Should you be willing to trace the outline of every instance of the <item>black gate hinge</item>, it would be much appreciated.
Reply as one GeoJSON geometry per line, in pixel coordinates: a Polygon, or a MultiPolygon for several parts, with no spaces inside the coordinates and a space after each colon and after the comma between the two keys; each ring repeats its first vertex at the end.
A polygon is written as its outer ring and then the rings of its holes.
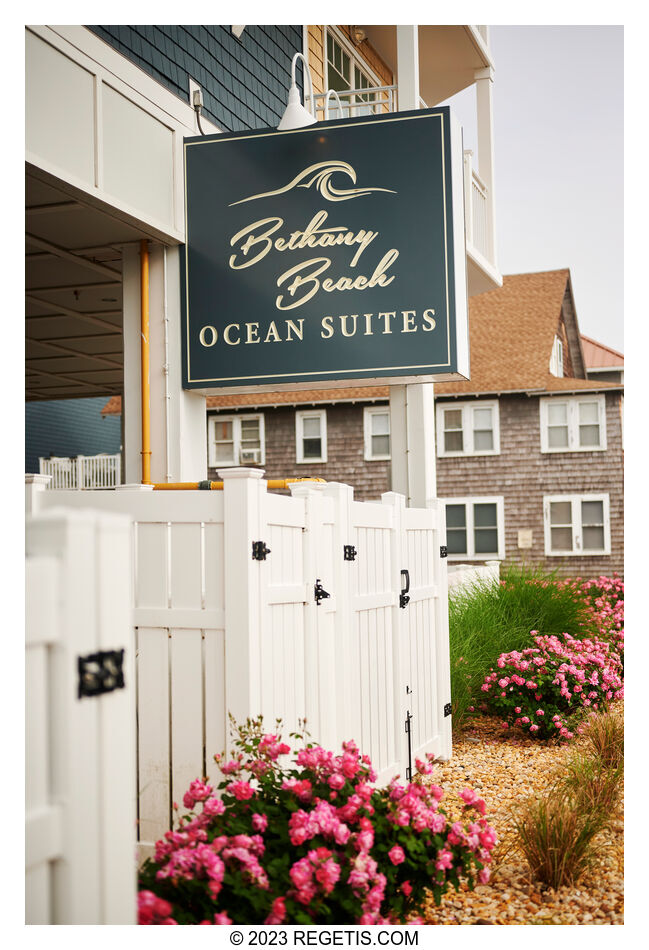
{"type": "Polygon", "coordinates": [[[354,561],[357,556],[357,551],[354,545],[344,545],[344,561],[354,561]]]}
{"type": "Polygon", "coordinates": [[[444,716],[445,717],[449,717],[452,713],[452,705],[450,702],[445,704],[443,708],[444,716]]]}
{"type": "Polygon", "coordinates": [[[260,561],[266,559],[267,554],[271,553],[271,549],[267,547],[264,541],[252,541],[252,559],[260,561]]]}
{"type": "Polygon", "coordinates": [[[98,696],[125,687],[123,667],[124,649],[112,651],[101,651],[82,657],[78,656],[78,698],[98,696]]]}
{"type": "Polygon", "coordinates": [[[441,547],[440,545],[440,558],[446,558],[448,555],[448,549],[446,545],[442,545],[441,547]]]}
{"type": "Polygon", "coordinates": [[[317,606],[321,605],[320,604],[321,600],[326,599],[330,597],[330,595],[322,586],[320,579],[316,579],[316,582],[314,586],[314,596],[317,606]]]}

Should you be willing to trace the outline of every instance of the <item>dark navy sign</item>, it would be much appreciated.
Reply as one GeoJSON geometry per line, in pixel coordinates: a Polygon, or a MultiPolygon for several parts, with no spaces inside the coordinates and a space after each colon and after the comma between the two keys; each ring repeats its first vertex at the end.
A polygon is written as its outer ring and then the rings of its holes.
{"type": "Polygon", "coordinates": [[[228,386],[269,389],[292,383],[428,378],[468,374],[461,144],[447,108],[322,123],[292,132],[263,131],[185,139],[186,211],[186,253],[182,264],[184,387],[208,391],[228,386]]]}

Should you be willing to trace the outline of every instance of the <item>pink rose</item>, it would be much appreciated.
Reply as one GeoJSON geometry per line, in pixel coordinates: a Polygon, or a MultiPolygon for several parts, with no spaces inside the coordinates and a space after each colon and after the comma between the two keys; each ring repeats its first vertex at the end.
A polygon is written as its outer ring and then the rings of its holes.
{"type": "Polygon", "coordinates": [[[403,850],[399,845],[395,845],[388,853],[388,857],[395,866],[404,862],[405,860],[405,854],[403,850]]]}

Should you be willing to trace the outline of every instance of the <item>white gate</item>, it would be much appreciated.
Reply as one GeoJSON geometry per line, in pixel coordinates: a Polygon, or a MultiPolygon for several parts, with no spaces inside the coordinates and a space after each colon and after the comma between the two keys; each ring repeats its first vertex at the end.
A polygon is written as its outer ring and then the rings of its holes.
{"type": "Polygon", "coordinates": [[[262,713],[269,732],[280,717],[285,735],[306,719],[310,737],[333,750],[352,738],[370,756],[381,783],[405,772],[411,760],[429,750],[447,758],[451,750],[451,721],[442,711],[449,700],[446,564],[438,551],[445,538],[441,509],[406,510],[402,496],[387,492],[380,503],[356,503],[349,485],[302,482],[291,485],[291,497],[268,493],[260,470],[232,469],[223,471],[224,491],[155,491],[139,485],[104,493],[40,491],[38,506],[65,505],[126,512],[133,522],[134,582],[134,623],[137,639],[139,832],[143,855],[170,825],[173,807],[196,776],[216,777],[212,756],[227,746],[229,713],[239,722],[262,713]],[[405,569],[410,573],[409,604],[399,606],[405,569]]]}
{"type": "Polygon", "coordinates": [[[130,573],[130,528],[128,519],[89,511],[51,511],[27,520],[26,541],[26,923],[31,924],[135,924],[136,879],[133,858],[136,842],[135,712],[130,573]],[[106,654],[123,651],[124,687],[97,693],[99,679],[90,672],[114,660],[106,654]],[[87,677],[82,675],[84,659],[88,665],[87,677]]]}

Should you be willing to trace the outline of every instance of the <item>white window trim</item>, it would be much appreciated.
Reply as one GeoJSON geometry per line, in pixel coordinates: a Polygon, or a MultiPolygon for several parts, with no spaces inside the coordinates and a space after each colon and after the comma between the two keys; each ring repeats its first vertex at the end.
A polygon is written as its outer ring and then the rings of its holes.
{"type": "Polygon", "coordinates": [[[543,495],[543,506],[545,554],[548,557],[593,556],[605,556],[611,554],[610,529],[610,506],[608,493],[592,493],[588,494],[579,494],[543,495]],[[585,501],[603,501],[604,537],[604,549],[588,550],[583,548],[581,516],[581,504],[585,501]],[[571,502],[571,519],[573,538],[573,550],[552,550],[551,544],[550,505],[553,502],[571,502]]]}
{"type": "Polygon", "coordinates": [[[297,464],[318,464],[327,462],[327,424],[326,409],[319,410],[300,410],[296,411],[296,460],[297,464]],[[305,459],[303,456],[303,422],[306,417],[318,416],[320,420],[321,444],[322,451],[320,458],[309,458],[305,459]]]}
{"type": "Polygon", "coordinates": [[[504,496],[465,496],[461,497],[447,497],[440,499],[445,505],[460,504],[465,505],[466,515],[467,553],[448,554],[449,561],[464,561],[471,560],[475,561],[504,560],[505,556],[505,530],[504,507],[504,496]],[[498,551],[490,554],[475,553],[474,516],[473,505],[484,504],[496,504],[497,514],[498,551]]]}
{"type": "MultiPolygon", "coordinates": [[[[329,32],[350,57],[352,61],[352,65],[356,65],[373,83],[375,87],[380,87],[385,84],[363,58],[359,56],[358,52],[352,43],[337,26],[324,26],[325,34],[329,32]]],[[[327,40],[325,35],[324,56],[324,65],[326,73],[325,77],[327,86],[329,89],[328,64],[327,48],[326,44],[327,40]]],[[[350,86],[350,89],[355,87],[350,86]]]]}
{"type": "Polygon", "coordinates": [[[590,395],[563,397],[558,396],[550,397],[544,397],[539,400],[540,406],[541,453],[594,452],[606,451],[607,447],[606,424],[606,407],[604,394],[588,394],[590,395]],[[579,404],[584,402],[597,402],[600,434],[600,444],[596,446],[578,446],[579,424],[579,404]],[[567,403],[568,447],[550,447],[548,443],[548,406],[559,403],[567,403]]]}
{"type": "Polygon", "coordinates": [[[390,437],[390,430],[389,426],[390,416],[389,405],[378,407],[364,407],[364,460],[369,461],[391,460],[391,451],[386,454],[376,455],[372,454],[372,417],[375,415],[388,415],[388,434],[390,437]]]}
{"type": "Polygon", "coordinates": [[[559,337],[555,335],[553,345],[549,366],[549,372],[556,377],[560,378],[564,377],[563,362],[563,342],[559,337]]]}
{"type": "Polygon", "coordinates": [[[499,400],[476,400],[468,402],[438,402],[436,406],[437,434],[437,456],[443,458],[473,456],[500,455],[499,420],[499,400]],[[492,408],[493,432],[493,449],[485,450],[473,450],[473,432],[472,417],[474,409],[487,409],[492,408]],[[462,427],[464,447],[462,451],[446,451],[444,443],[444,410],[462,410],[462,427]]]}
{"type": "Polygon", "coordinates": [[[210,413],[208,420],[208,466],[212,468],[245,467],[251,465],[265,465],[265,422],[263,413],[233,414],[210,413]],[[241,462],[241,421],[252,419],[259,420],[260,450],[260,458],[258,462],[241,462]],[[233,422],[234,461],[217,460],[215,456],[215,439],[213,430],[216,422],[233,422]]]}

